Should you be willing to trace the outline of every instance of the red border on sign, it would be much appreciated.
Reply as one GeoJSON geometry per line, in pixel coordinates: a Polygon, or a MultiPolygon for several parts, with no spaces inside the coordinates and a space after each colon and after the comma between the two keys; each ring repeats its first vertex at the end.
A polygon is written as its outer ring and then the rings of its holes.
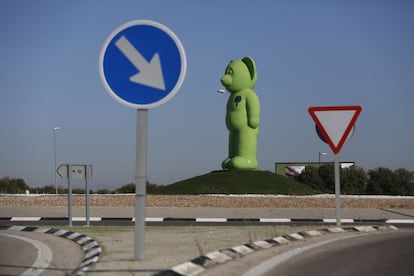
{"type": "Polygon", "coordinates": [[[352,129],[358,117],[362,110],[361,106],[324,106],[322,107],[310,107],[308,110],[309,113],[325,139],[328,143],[334,154],[336,154],[340,151],[352,129]],[[356,111],[348,125],[339,142],[338,145],[335,145],[329,136],[327,132],[322,124],[319,120],[315,113],[322,111],[356,111]]]}

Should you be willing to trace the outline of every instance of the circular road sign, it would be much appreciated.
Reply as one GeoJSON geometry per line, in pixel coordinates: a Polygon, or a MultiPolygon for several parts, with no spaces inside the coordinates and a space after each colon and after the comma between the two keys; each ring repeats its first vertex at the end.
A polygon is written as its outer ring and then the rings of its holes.
{"type": "Polygon", "coordinates": [[[186,71],[186,56],[182,44],[176,35],[167,27],[157,22],[146,20],[136,20],[125,23],[113,31],[106,40],[101,51],[99,59],[99,71],[101,79],[108,93],[117,101],[129,107],[137,109],[148,109],[162,105],[169,100],[177,93],[183,82],[186,71]]]}

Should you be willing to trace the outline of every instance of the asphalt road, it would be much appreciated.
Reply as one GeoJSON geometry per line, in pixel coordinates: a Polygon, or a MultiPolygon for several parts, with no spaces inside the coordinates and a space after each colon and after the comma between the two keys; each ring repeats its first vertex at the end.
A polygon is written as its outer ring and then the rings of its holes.
{"type": "Polygon", "coordinates": [[[0,275],[66,275],[77,268],[81,262],[83,257],[83,253],[78,246],[74,243],[65,239],[42,233],[22,232],[16,231],[0,230],[0,275]]]}
{"type": "Polygon", "coordinates": [[[245,275],[270,275],[274,276],[281,275],[287,276],[300,275],[334,275],[338,276],[345,275],[413,275],[414,267],[414,229],[406,229],[393,232],[381,232],[359,236],[334,238],[309,245],[293,249],[282,254],[275,256],[255,267],[250,269],[245,275]]]}
{"type": "Polygon", "coordinates": [[[50,248],[44,244],[31,239],[15,235],[10,233],[4,234],[0,232],[0,246],[2,249],[0,252],[0,273],[6,275],[14,275],[23,274],[28,275],[30,271],[36,276],[44,270],[35,271],[29,270],[33,264],[38,267],[41,266],[46,267],[50,264],[51,258],[50,248]],[[14,253],[17,249],[20,253],[19,258],[15,258],[18,256],[14,253]],[[38,261],[39,258],[42,261],[38,261]]]}

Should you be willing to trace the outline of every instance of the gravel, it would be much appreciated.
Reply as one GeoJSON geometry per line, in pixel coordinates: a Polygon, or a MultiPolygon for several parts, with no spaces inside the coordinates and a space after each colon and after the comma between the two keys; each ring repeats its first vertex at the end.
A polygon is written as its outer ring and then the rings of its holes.
{"type": "MultiPolygon", "coordinates": [[[[146,202],[146,207],[206,207],[229,208],[307,208],[311,207],[318,208],[335,208],[335,197],[331,195],[301,196],[247,195],[183,195],[147,195],[146,202]]],[[[352,196],[342,196],[341,201],[342,208],[371,208],[375,209],[384,208],[397,208],[414,209],[414,197],[352,196]]],[[[0,197],[0,207],[32,207],[67,206],[67,195],[10,195],[2,194],[0,197]]],[[[94,194],[90,196],[90,202],[91,206],[120,207],[130,207],[135,205],[135,198],[134,194],[113,195],[100,195],[94,194]]],[[[85,206],[85,195],[73,195],[73,206],[85,206]]]]}

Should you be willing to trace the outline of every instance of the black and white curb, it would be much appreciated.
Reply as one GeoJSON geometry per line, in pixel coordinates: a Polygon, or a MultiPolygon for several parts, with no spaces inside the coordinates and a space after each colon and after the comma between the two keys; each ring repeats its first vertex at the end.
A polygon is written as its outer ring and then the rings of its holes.
{"type": "Polygon", "coordinates": [[[331,234],[349,232],[370,232],[392,230],[399,230],[394,226],[388,225],[386,226],[359,226],[340,228],[330,228],[318,230],[305,231],[286,235],[266,240],[249,243],[242,245],[216,251],[203,255],[189,261],[177,265],[167,270],[154,274],[157,276],[172,276],[197,275],[203,272],[207,269],[219,264],[222,264],[231,260],[237,259],[257,251],[285,244],[296,241],[303,240],[308,237],[312,237],[319,236],[331,233],[331,234]]]}
{"type": "Polygon", "coordinates": [[[29,232],[35,232],[39,233],[50,234],[58,237],[65,238],[76,243],[76,244],[80,246],[84,253],[84,258],[82,262],[72,273],[72,275],[81,275],[88,270],[91,265],[98,262],[102,249],[96,241],[90,237],[84,234],[76,232],[65,230],[56,229],[50,228],[43,228],[27,226],[0,226],[0,230],[9,230],[29,232]]]}
{"type": "MultiPolygon", "coordinates": [[[[267,223],[279,224],[292,223],[314,223],[335,224],[337,219],[333,218],[314,219],[310,218],[185,218],[163,217],[147,217],[144,222],[151,223],[194,223],[198,224],[213,223],[217,224],[224,223],[235,223],[240,222],[264,224],[267,223]]],[[[341,219],[341,223],[348,224],[362,223],[367,224],[414,224],[414,219],[349,219],[345,218],[341,219]]],[[[0,217],[0,221],[7,222],[52,222],[67,221],[68,217],[0,217]]],[[[98,223],[113,222],[133,223],[136,219],[132,217],[90,217],[90,222],[98,223]]],[[[73,217],[72,222],[86,222],[86,217],[73,217]]]]}

